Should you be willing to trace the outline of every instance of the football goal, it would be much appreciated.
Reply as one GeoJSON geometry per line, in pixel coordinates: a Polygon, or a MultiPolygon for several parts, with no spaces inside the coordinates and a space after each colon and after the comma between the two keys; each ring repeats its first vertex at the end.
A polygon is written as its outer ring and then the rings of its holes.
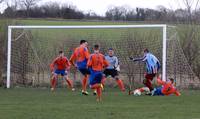
{"type": "MultiPolygon", "coordinates": [[[[144,78],[144,64],[141,62],[133,62],[129,60],[129,56],[136,57],[141,57],[144,55],[142,53],[145,48],[148,48],[150,52],[154,54],[160,60],[161,64],[161,68],[160,72],[164,80],[169,77],[175,78],[177,85],[188,85],[190,81],[195,79],[195,76],[187,62],[186,58],[185,58],[181,48],[174,28],[169,27],[165,24],[147,24],[143,25],[92,25],[84,26],[85,25],[74,26],[8,26],[8,40],[7,63],[7,88],[10,88],[12,86],[22,85],[33,86],[44,86],[48,85],[50,78],[50,71],[49,66],[51,62],[57,55],[59,50],[63,50],[68,59],[73,51],[75,47],[79,46],[79,41],[83,39],[87,40],[89,44],[89,49],[92,53],[92,47],[95,43],[99,43],[103,54],[107,53],[108,48],[113,48],[115,52],[115,55],[119,58],[121,70],[120,73],[122,78],[126,83],[130,83],[130,80],[137,84],[141,83],[144,78]]],[[[74,82],[78,82],[80,75],[73,67],[70,71],[70,77],[76,81],[74,82]]]]}

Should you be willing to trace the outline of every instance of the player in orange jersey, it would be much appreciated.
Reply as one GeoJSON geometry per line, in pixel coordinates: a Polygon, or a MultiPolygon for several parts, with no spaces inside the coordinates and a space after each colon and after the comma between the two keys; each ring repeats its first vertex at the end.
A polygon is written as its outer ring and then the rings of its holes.
{"type": "Polygon", "coordinates": [[[89,82],[90,80],[90,85],[91,89],[95,89],[97,92],[97,101],[101,101],[102,99],[102,91],[103,85],[102,87],[101,81],[103,77],[103,72],[104,68],[105,68],[110,65],[109,64],[107,60],[106,62],[105,56],[99,52],[100,48],[98,44],[94,45],[94,53],[90,55],[90,57],[88,61],[87,65],[90,70],[90,77],[89,82]]]}
{"type": "Polygon", "coordinates": [[[88,43],[86,40],[81,40],[80,42],[80,46],[75,49],[70,59],[70,63],[78,69],[84,76],[82,80],[82,94],[87,95],[88,95],[88,94],[87,90],[86,92],[87,84],[88,77],[90,73],[88,69],[87,68],[87,62],[89,58],[89,54],[90,55],[87,47],[88,43]]]}
{"type": "Polygon", "coordinates": [[[162,86],[155,88],[154,89],[151,93],[152,93],[152,96],[160,95],[164,95],[162,96],[166,95],[167,96],[171,94],[175,94],[176,96],[180,96],[181,95],[179,91],[178,91],[174,85],[174,79],[172,78],[168,78],[170,79],[166,81],[162,81],[160,78],[160,76],[157,76],[157,82],[159,85],[163,85],[162,86]]]}
{"type": "Polygon", "coordinates": [[[70,68],[70,64],[68,60],[64,55],[64,52],[63,51],[59,51],[59,56],[53,60],[54,61],[50,64],[50,68],[53,75],[51,82],[51,90],[54,91],[56,86],[56,83],[58,79],[58,75],[64,76],[62,77],[64,78],[71,89],[74,90],[73,85],[73,84],[72,80],[69,79],[67,75],[68,72],[70,68]]]}

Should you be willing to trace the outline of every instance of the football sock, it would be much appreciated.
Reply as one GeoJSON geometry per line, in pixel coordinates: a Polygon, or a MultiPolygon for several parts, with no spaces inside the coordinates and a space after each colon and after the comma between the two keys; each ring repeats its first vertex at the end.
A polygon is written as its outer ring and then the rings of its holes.
{"type": "Polygon", "coordinates": [[[116,81],[118,85],[121,90],[121,91],[125,91],[124,85],[122,81],[122,80],[119,79],[117,80],[116,81]]]}
{"type": "Polygon", "coordinates": [[[71,79],[66,79],[66,81],[70,89],[73,88],[73,83],[71,79]]]}
{"type": "Polygon", "coordinates": [[[88,76],[85,76],[82,81],[82,90],[85,91],[86,91],[87,85],[88,76]]]}
{"type": "Polygon", "coordinates": [[[51,81],[51,87],[54,88],[56,87],[56,78],[54,76],[53,79],[51,81]]]}
{"type": "Polygon", "coordinates": [[[101,87],[98,87],[97,90],[97,97],[98,101],[101,101],[102,94],[102,90],[101,87]]]}
{"type": "Polygon", "coordinates": [[[101,82],[104,87],[105,85],[105,83],[106,79],[107,78],[103,77],[101,82]]]}

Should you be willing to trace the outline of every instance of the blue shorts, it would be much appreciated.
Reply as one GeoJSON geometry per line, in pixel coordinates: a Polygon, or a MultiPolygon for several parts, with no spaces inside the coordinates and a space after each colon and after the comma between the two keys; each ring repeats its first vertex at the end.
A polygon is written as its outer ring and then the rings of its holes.
{"type": "Polygon", "coordinates": [[[91,74],[89,80],[90,85],[92,85],[96,84],[101,83],[101,81],[103,77],[103,73],[100,71],[91,71],[91,74]]]}
{"type": "Polygon", "coordinates": [[[154,89],[154,95],[160,95],[164,96],[164,94],[162,92],[162,87],[158,87],[154,89]]]}
{"type": "Polygon", "coordinates": [[[86,75],[90,74],[90,73],[89,69],[85,68],[79,68],[78,70],[82,73],[80,74],[86,75]]]}
{"type": "Polygon", "coordinates": [[[59,75],[64,76],[68,74],[65,72],[67,70],[55,70],[54,73],[58,75],[61,74],[59,75]]]}

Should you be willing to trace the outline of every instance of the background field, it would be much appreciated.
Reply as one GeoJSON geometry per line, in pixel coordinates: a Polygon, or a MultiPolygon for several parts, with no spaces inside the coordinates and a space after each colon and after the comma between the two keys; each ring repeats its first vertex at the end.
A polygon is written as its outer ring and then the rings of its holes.
{"type": "MultiPolygon", "coordinates": [[[[34,86],[36,87],[40,85],[33,85],[34,83],[27,82],[19,76],[19,82],[10,89],[9,90],[0,88],[0,119],[94,119],[92,118],[101,119],[172,119],[200,119],[200,106],[199,102],[200,98],[200,90],[181,90],[182,96],[180,97],[171,96],[167,97],[154,97],[142,96],[140,97],[128,96],[127,93],[121,93],[118,89],[112,88],[107,88],[103,94],[103,102],[97,103],[93,95],[83,96],[80,94],[80,90],[76,90],[74,93],[68,90],[60,88],[54,93],[50,92],[50,88],[44,88],[40,87],[36,88],[29,88],[34,86]],[[28,88],[22,88],[19,86],[26,87],[28,88]]],[[[7,25],[11,24],[16,25],[22,24],[23,25],[101,25],[124,24],[134,24],[136,23],[120,22],[99,22],[77,21],[41,20],[11,20],[7,21],[1,22],[1,40],[4,45],[2,45],[3,50],[3,61],[1,66],[3,67],[3,75],[5,75],[6,67],[6,46],[7,40],[6,36],[7,34],[7,25]]],[[[56,56],[57,50],[64,47],[65,51],[67,47],[62,44],[53,44],[55,43],[54,39],[57,38],[61,39],[62,41],[69,40],[75,40],[73,39],[66,39],[67,34],[60,30],[53,32],[47,30],[42,32],[43,31],[34,31],[30,35],[36,36],[36,39],[41,39],[40,45],[35,44],[37,51],[44,51],[44,48],[40,46],[49,47],[51,51],[55,50],[55,54],[50,58],[46,58],[50,61],[53,56],[56,56]],[[57,46],[59,45],[58,49],[52,49],[52,48],[48,46],[57,46]],[[49,43],[48,45],[44,45],[45,43],[49,43]]],[[[178,35],[180,38],[179,40],[182,42],[188,38],[191,38],[185,33],[191,33],[188,31],[194,27],[188,27],[185,25],[178,25],[178,35]]],[[[110,31],[106,34],[105,32],[102,36],[106,37],[110,36],[114,39],[121,35],[117,34],[122,31],[116,32],[110,31]]],[[[81,39],[80,36],[89,35],[84,33],[82,35],[79,30],[76,34],[80,35],[77,41],[81,39]]],[[[179,76],[183,78],[183,84],[184,84],[184,72],[179,76]]],[[[195,35],[194,39],[199,39],[199,34],[195,35]]],[[[41,80],[38,80],[38,83],[42,83],[43,79],[41,74],[41,80]]],[[[48,83],[46,87],[50,86],[49,85],[49,78],[46,79],[48,83]]],[[[188,72],[188,70],[181,67],[179,68],[184,70],[188,72]]],[[[141,66],[141,73],[143,73],[143,67],[141,66]]],[[[177,66],[183,66],[180,62],[177,66]]],[[[21,72],[15,75],[25,74],[21,72]]],[[[91,39],[95,36],[90,35],[91,39]]],[[[94,35],[96,31],[92,31],[94,35]]],[[[107,41],[105,45],[109,45],[107,41]]],[[[45,58],[41,58],[46,62],[45,58]]],[[[36,62],[35,65],[40,66],[36,62]]],[[[139,82],[140,85],[135,86],[139,86],[143,84],[139,82]]],[[[68,32],[73,34],[73,31],[68,32]]],[[[40,54],[45,53],[43,52],[39,52],[40,54]]],[[[127,43],[131,45],[130,41],[127,43]]],[[[177,56],[178,59],[182,57],[177,56]]],[[[193,88],[189,86],[188,89],[193,88]]],[[[21,46],[20,42],[18,46],[21,46]]],[[[45,66],[48,68],[48,65],[45,66]]],[[[120,53],[126,55],[126,54],[120,53]]]]}
{"type": "Polygon", "coordinates": [[[139,97],[131,96],[127,95],[127,93],[122,93],[117,90],[119,89],[107,89],[103,94],[103,102],[97,103],[93,95],[85,96],[81,95],[79,90],[72,92],[69,90],[63,89],[59,89],[52,93],[49,88],[42,89],[22,88],[8,89],[10,90],[0,88],[0,118],[3,119],[95,119],[157,119],[200,119],[200,107],[199,103],[200,97],[200,92],[192,90],[190,91],[182,91],[182,96],[180,97],[171,96],[167,97],[153,97],[143,96],[139,97]]]}
{"type": "MultiPolygon", "coordinates": [[[[8,7],[4,10],[0,10],[0,119],[200,119],[200,24],[200,7],[199,0],[180,0],[181,5],[177,2],[173,3],[173,6],[177,4],[180,8],[170,8],[165,5],[159,5],[154,8],[144,8],[140,5],[132,8],[131,4],[115,6],[115,2],[108,6],[107,11],[101,15],[95,13],[95,10],[83,11],[78,5],[66,2],[62,3],[50,0],[54,2],[44,2],[46,0],[4,0],[0,0],[0,7],[8,7]],[[92,53],[92,46],[98,42],[101,47],[101,53],[106,54],[108,48],[112,47],[120,61],[120,78],[124,82],[126,89],[130,88],[134,89],[143,86],[144,72],[144,63],[130,61],[129,56],[136,57],[141,57],[144,48],[148,48],[162,63],[162,29],[153,28],[133,29],[64,29],[37,29],[25,30],[19,29],[12,30],[11,69],[11,88],[6,90],[6,84],[8,29],[8,25],[104,25],[122,25],[145,24],[167,24],[167,45],[166,78],[174,78],[176,81],[176,87],[183,94],[179,97],[173,96],[149,97],[151,96],[128,96],[127,91],[123,93],[119,91],[115,80],[108,78],[106,82],[106,87],[103,93],[103,102],[96,102],[91,90],[89,88],[90,96],[85,96],[81,95],[81,82],[82,76],[73,66],[68,74],[73,83],[77,91],[73,92],[65,87],[60,77],[57,84],[57,88],[55,92],[50,92],[50,82],[51,72],[48,66],[58,54],[58,50],[63,50],[69,59],[75,47],[78,47],[80,39],[85,39],[90,43],[88,48],[92,53]],[[43,1],[44,4],[39,3],[43,1]]],[[[153,85],[156,86],[156,80],[153,80],[153,85]]]]}

